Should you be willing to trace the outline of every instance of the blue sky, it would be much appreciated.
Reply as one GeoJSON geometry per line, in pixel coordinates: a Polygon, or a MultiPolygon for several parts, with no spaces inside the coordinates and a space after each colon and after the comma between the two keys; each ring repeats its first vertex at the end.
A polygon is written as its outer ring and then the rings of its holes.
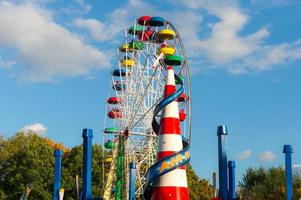
{"type": "Polygon", "coordinates": [[[193,166],[201,177],[211,179],[211,173],[217,170],[217,146],[216,127],[221,124],[227,124],[229,131],[228,151],[230,159],[237,160],[237,171],[239,178],[248,166],[278,166],[284,163],[282,148],[283,144],[292,144],[294,148],[294,164],[298,167],[301,162],[301,148],[299,144],[301,140],[301,91],[300,87],[301,63],[301,2],[292,0],[246,1],[190,0],[143,1],[139,0],[120,1],[114,0],[109,2],[86,0],[65,1],[51,0],[6,1],[0,0],[0,89],[1,93],[0,108],[0,132],[8,137],[13,135],[20,129],[26,130],[32,129],[70,147],[81,143],[81,132],[84,127],[94,128],[95,142],[101,143],[101,132],[105,115],[105,99],[110,89],[110,72],[117,63],[114,56],[115,50],[121,43],[124,30],[132,24],[135,19],[142,15],[160,15],[174,23],[182,36],[187,51],[192,73],[193,124],[191,153],[193,166]]]}

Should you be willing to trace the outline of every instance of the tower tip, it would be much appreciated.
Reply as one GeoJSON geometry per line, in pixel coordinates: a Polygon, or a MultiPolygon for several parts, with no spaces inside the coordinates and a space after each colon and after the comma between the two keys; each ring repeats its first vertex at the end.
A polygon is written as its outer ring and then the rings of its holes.
{"type": "Polygon", "coordinates": [[[218,126],[217,131],[217,135],[228,135],[228,133],[227,126],[223,125],[219,125],[221,126],[218,126]]]}
{"type": "Polygon", "coordinates": [[[283,153],[293,153],[293,149],[291,145],[284,145],[283,148],[283,153]]]}

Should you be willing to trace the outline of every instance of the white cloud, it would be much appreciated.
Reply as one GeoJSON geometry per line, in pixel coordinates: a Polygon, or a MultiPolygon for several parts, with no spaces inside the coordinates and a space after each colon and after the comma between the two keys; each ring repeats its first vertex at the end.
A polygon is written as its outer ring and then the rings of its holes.
{"type": "MultiPolygon", "coordinates": [[[[181,34],[184,38],[185,44],[190,49],[189,53],[191,61],[199,60],[201,54],[205,55],[205,60],[207,60],[207,66],[215,66],[211,68],[223,68],[230,73],[237,75],[244,74],[255,71],[260,71],[269,70],[301,59],[301,45],[299,40],[289,43],[283,43],[272,45],[268,45],[264,44],[264,40],[272,33],[264,26],[255,32],[242,35],[241,33],[248,24],[251,19],[246,10],[240,7],[239,1],[235,0],[176,0],[176,2],[190,10],[185,12],[195,12],[196,16],[200,10],[206,10],[210,15],[218,17],[219,21],[213,23],[209,22],[207,24],[210,30],[209,35],[201,38],[200,35],[204,34],[200,29],[185,27],[185,32],[189,32],[189,34],[181,34]]],[[[193,20],[196,18],[176,18],[174,22],[181,21],[193,20]]],[[[205,27],[199,23],[195,23],[193,27],[205,27]]],[[[278,3],[285,2],[276,0],[274,3],[278,3]]],[[[179,29],[183,29],[180,25],[179,29]]]]}
{"type": "Polygon", "coordinates": [[[251,0],[251,3],[258,7],[259,6],[263,6],[269,8],[271,8],[271,6],[281,7],[286,6],[288,6],[300,3],[300,1],[296,0],[270,0],[266,1],[258,0],[251,0]]]}
{"type": "Polygon", "coordinates": [[[135,17],[146,14],[149,15],[153,14],[158,13],[155,9],[153,9],[152,5],[147,3],[140,0],[129,0],[127,4],[123,5],[119,8],[117,8],[108,16],[106,21],[102,21],[90,18],[91,19],[85,19],[79,18],[74,21],[74,24],[78,27],[87,29],[92,37],[97,41],[103,42],[114,39],[119,34],[123,34],[126,29],[133,24],[135,17]]]}
{"type": "Polygon", "coordinates": [[[113,36],[114,38],[114,35],[109,32],[107,28],[108,28],[107,25],[95,19],[76,19],[74,22],[74,23],[77,27],[84,28],[90,31],[92,37],[97,41],[106,41],[112,39],[113,36]]]}
{"type": "Polygon", "coordinates": [[[130,0],[120,8],[115,9],[108,17],[107,21],[100,21],[93,19],[79,19],[75,20],[75,24],[80,27],[89,30],[93,38],[98,41],[106,41],[114,39],[118,33],[122,33],[133,22],[132,18],[142,15],[161,16],[171,21],[176,26],[180,33],[186,47],[190,62],[194,66],[205,68],[201,70],[195,70],[201,72],[218,68],[222,68],[232,74],[238,75],[252,72],[268,70],[301,59],[301,45],[299,40],[291,43],[285,43],[273,45],[267,45],[264,43],[266,38],[271,34],[265,25],[251,33],[245,34],[241,34],[251,20],[251,18],[246,10],[240,7],[239,1],[235,0],[176,0],[172,1],[182,9],[172,9],[167,13],[159,9],[156,9],[154,5],[138,0],[130,0]],[[204,9],[209,13],[209,15],[216,16],[219,20],[216,22],[204,24],[202,14],[204,9]],[[200,59],[204,60],[202,66],[198,66],[200,59]],[[206,25],[209,26],[209,32],[205,32],[206,25]]]}
{"type": "Polygon", "coordinates": [[[110,66],[110,59],[106,54],[84,43],[77,35],[73,34],[68,30],[53,21],[51,12],[36,6],[30,3],[20,4],[14,4],[7,1],[0,1],[0,27],[6,27],[1,29],[0,40],[1,48],[15,49],[15,53],[16,61],[20,69],[17,73],[20,80],[35,81],[35,82],[44,81],[53,81],[53,79],[60,77],[65,77],[83,75],[89,74],[91,70],[104,68],[110,66]]]}
{"type": "MultiPolygon", "coordinates": [[[[179,0],[179,1],[193,9],[206,9],[210,14],[215,16],[219,18],[218,22],[210,24],[211,33],[208,37],[204,39],[200,39],[199,37],[195,37],[194,41],[190,41],[193,43],[192,47],[202,51],[209,59],[215,63],[220,64],[225,64],[230,63],[245,56],[249,55],[258,49],[263,39],[269,35],[269,31],[264,27],[253,33],[244,36],[240,36],[239,32],[240,33],[249,21],[249,16],[241,9],[236,1],[231,1],[205,0],[201,1],[191,0],[187,1],[179,0]]],[[[198,35],[194,30],[191,34],[198,35]]]]}
{"type": "MultiPolygon", "coordinates": [[[[62,17],[66,17],[67,15],[68,19],[70,16],[71,18],[80,16],[88,14],[91,9],[92,9],[92,5],[88,4],[86,0],[75,0],[71,1],[67,1],[64,5],[64,6],[59,7],[55,10],[53,11],[56,15],[57,16],[62,17]],[[60,15],[62,16],[59,16],[60,15]]],[[[41,5],[45,5],[45,1],[43,0],[34,0],[39,2],[41,5]]],[[[56,0],[47,0],[50,1],[54,1],[59,2],[56,0]]],[[[29,0],[31,1],[33,0],[29,0]]]]}
{"type": "Polygon", "coordinates": [[[244,64],[249,67],[249,70],[253,70],[260,71],[272,69],[273,67],[296,61],[297,60],[301,59],[301,39],[290,43],[285,43],[277,45],[264,46],[257,52],[251,56],[250,57],[246,57],[243,61],[244,64]]]}
{"type": "Polygon", "coordinates": [[[16,64],[14,61],[6,61],[0,60],[0,68],[10,68],[16,64]]]}
{"type": "Polygon", "coordinates": [[[266,151],[264,152],[259,155],[259,159],[262,161],[274,161],[276,157],[272,151],[266,151]]]}
{"type": "Polygon", "coordinates": [[[38,135],[44,134],[47,130],[47,129],[44,125],[39,123],[34,123],[36,124],[27,125],[20,129],[19,131],[24,133],[26,134],[31,133],[40,134],[38,135]]]}
{"type": "Polygon", "coordinates": [[[240,152],[240,153],[236,155],[236,159],[238,160],[242,160],[246,159],[250,157],[252,153],[251,150],[246,150],[242,152],[240,152]]]}
{"type": "Polygon", "coordinates": [[[301,178],[301,164],[294,164],[293,167],[293,173],[299,175],[301,178]]]}
{"type": "Polygon", "coordinates": [[[227,69],[228,72],[234,75],[240,75],[248,73],[248,71],[247,67],[240,63],[241,64],[234,63],[236,64],[230,64],[227,69]]]}
{"type": "Polygon", "coordinates": [[[16,64],[17,63],[13,61],[9,61],[3,60],[1,54],[0,57],[0,68],[10,68],[16,64]]]}
{"type": "Polygon", "coordinates": [[[76,1],[80,7],[84,12],[89,12],[91,10],[92,6],[89,4],[85,3],[85,0],[76,0],[76,1]]]}
{"type": "MultiPolygon", "coordinates": [[[[166,13],[152,4],[138,0],[130,0],[114,10],[103,21],[90,18],[86,19],[77,16],[74,21],[74,25],[82,29],[87,29],[94,40],[102,42],[115,42],[118,36],[123,34],[125,29],[133,23],[133,19],[142,15],[161,16],[175,24],[181,35],[189,57],[189,61],[193,68],[203,68],[195,72],[202,72],[218,68],[222,68],[232,74],[238,75],[252,72],[268,70],[301,59],[301,45],[299,41],[272,45],[266,45],[265,40],[271,33],[264,24],[255,32],[241,34],[252,19],[246,10],[240,7],[238,0],[173,0],[175,7],[166,13]],[[202,12],[218,18],[217,21],[204,22],[202,12]]],[[[2,34],[12,36],[3,40],[11,47],[19,50],[19,59],[13,59],[20,63],[25,63],[26,67],[22,69],[21,78],[36,81],[50,81],[57,76],[63,77],[89,74],[91,70],[110,65],[108,55],[86,44],[77,36],[71,33],[65,28],[53,22],[52,13],[48,11],[29,4],[18,6],[4,1],[0,4],[0,8],[6,6],[11,20],[6,19],[9,24],[3,24],[15,27],[14,29],[5,30],[2,34]],[[30,28],[24,27],[24,24],[29,24],[30,28]],[[20,32],[25,33],[25,37],[21,36],[20,32]],[[24,14],[20,14],[22,9],[24,14]]],[[[82,6],[83,10],[89,11],[91,7],[82,0],[77,0],[77,4],[82,6]]],[[[0,10],[0,26],[2,25],[4,13],[0,10]]],[[[0,46],[4,36],[0,35],[0,46]]]]}
{"type": "Polygon", "coordinates": [[[290,43],[285,43],[277,45],[269,45],[263,46],[255,53],[242,59],[242,60],[236,63],[228,65],[227,71],[232,74],[244,74],[253,71],[260,71],[271,70],[277,67],[285,65],[301,59],[301,39],[290,43]]]}

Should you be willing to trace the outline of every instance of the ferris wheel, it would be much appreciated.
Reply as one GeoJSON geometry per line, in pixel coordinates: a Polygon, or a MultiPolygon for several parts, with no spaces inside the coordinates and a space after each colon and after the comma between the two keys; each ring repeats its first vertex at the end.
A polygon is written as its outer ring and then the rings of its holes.
{"type": "Polygon", "coordinates": [[[103,165],[103,171],[104,179],[103,198],[107,200],[116,199],[128,199],[129,175],[129,165],[132,161],[136,166],[136,189],[135,194],[138,199],[143,199],[147,171],[156,161],[156,157],[158,138],[154,125],[159,120],[162,115],[162,110],[155,109],[164,98],[164,94],[166,70],[167,66],[173,66],[176,79],[177,88],[181,87],[182,91],[176,97],[179,109],[179,115],[182,137],[186,140],[190,141],[191,115],[191,104],[190,79],[189,68],[183,44],[179,33],[171,23],[160,17],[143,16],[134,21],[133,25],[126,30],[124,43],[117,50],[117,58],[116,67],[112,72],[111,76],[112,86],[111,91],[107,99],[105,125],[103,133],[103,140],[105,149],[105,153],[103,165]]]}

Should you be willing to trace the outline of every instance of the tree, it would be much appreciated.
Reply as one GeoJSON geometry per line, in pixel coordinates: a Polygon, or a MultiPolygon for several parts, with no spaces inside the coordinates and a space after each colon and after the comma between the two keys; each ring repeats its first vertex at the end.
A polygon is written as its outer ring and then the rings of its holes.
{"type": "MultiPolygon", "coordinates": [[[[242,199],[247,200],[266,200],[285,199],[286,192],[285,191],[285,170],[281,167],[274,167],[266,169],[262,167],[257,169],[249,168],[243,176],[242,180],[239,182],[240,190],[240,195],[242,199]]],[[[299,200],[301,197],[301,191],[300,191],[301,181],[300,177],[294,176],[293,180],[294,190],[294,199],[299,200]]]]}
{"type": "Polygon", "coordinates": [[[53,149],[47,145],[44,139],[34,134],[27,135],[23,133],[19,133],[7,140],[3,140],[1,143],[0,156],[0,173],[1,177],[0,184],[0,191],[1,199],[19,199],[25,190],[27,185],[31,183],[34,189],[30,195],[32,199],[42,199],[46,200],[52,198],[51,192],[53,187],[53,166],[54,162],[53,153],[53,149]]]}
{"type": "MultiPolygon", "coordinates": [[[[65,150],[68,149],[61,145],[62,144],[57,145],[49,139],[35,134],[29,134],[19,133],[10,139],[0,138],[0,191],[0,199],[19,199],[26,188],[27,184],[32,183],[33,189],[30,194],[30,199],[39,199],[48,200],[52,199],[53,191],[54,167],[54,155],[53,157],[54,148],[61,147],[65,150]]],[[[61,187],[65,189],[64,199],[68,200],[76,199],[76,187],[75,178],[78,174],[81,181],[82,173],[82,162],[83,150],[82,146],[76,146],[62,158],[62,170],[61,187]]],[[[93,159],[92,160],[92,192],[95,197],[100,197],[102,193],[102,146],[94,144],[92,148],[93,159]]]]}
{"type": "MultiPolygon", "coordinates": [[[[57,144],[50,140],[33,133],[28,134],[18,133],[9,139],[0,136],[0,199],[20,199],[28,184],[32,184],[33,188],[29,197],[31,199],[39,199],[48,200],[52,199],[53,191],[54,167],[54,158],[53,153],[55,148],[61,148],[68,152],[62,157],[62,170],[61,187],[65,189],[64,200],[71,200],[76,199],[76,185],[75,178],[78,174],[81,186],[83,151],[82,145],[74,147],[70,150],[65,147],[61,144],[57,144]]],[[[189,164],[187,167],[187,173],[190,197],[191,200],[206,200],[211,197],[213,189],[207,180],[201,179],[197,176],[189,164]]],[[[103,150],[101,145],[94,144],[92,148],[93,157],[92,162],[92,191],[94,197],[101,197],[103,193],[102,187],[103,179],[102,165],[103,157],[103,150]]]]}
{"type": "Polygon", "coordinates": [[[192,165],[187,165],[187,177],[188,181],[189,191],[190,200],[207,200],[211,198],[213,194],[213,188],[209,183],[209,181],[204,179],[200,179],[195,173],[191,166],[192,165]]]}
{"type": "MultiPolygon", "coordinates": [[[[75,178],[77,174],[79,176],[80,184],[81,185],[82,170],[83,154],[83,150],[82,146],[77,146],[73,148],[67,156],[63,158],[62,165],[63,165],[62,174],[62,187],[64,187],[65,191],[64,199],[69,200],[67,199],[72,199],[76,197],[76,185],[75,178]]],[[[92,147],[92,153],[93,157],[92,162],[92,192],[94,197],[101,197],[103,192],[102,187],[102,169],[103,151],[101,145],[94,144],[92,147]]]]}

